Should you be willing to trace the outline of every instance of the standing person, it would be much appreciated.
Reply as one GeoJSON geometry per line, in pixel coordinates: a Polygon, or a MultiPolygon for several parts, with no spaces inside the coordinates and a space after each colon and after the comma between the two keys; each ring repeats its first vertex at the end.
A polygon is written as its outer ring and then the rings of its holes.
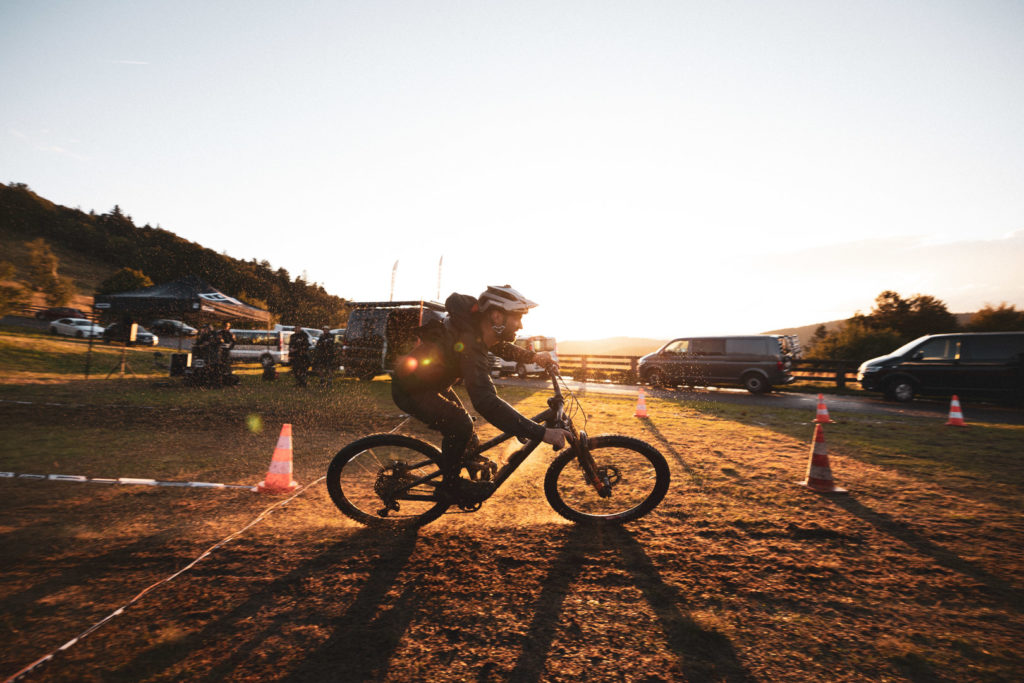
{"type": "Polygon", "coordinates": [[[194,357],[201,358],[206,364],[210,364],[216,361],[217,336],[208,322],[201,327],[200,331],[193,344],[192,351],[194,357]]]}
{"type": "Polygon", "coordinates": [[[328,385],[333,378],[336,363],[335,342],[333,334],[331,334],[330,329],[325,327],[322,332],[315,345],[313,353],[313,371],[320,376],[323,384],[328,385]]]}
{"type": "Polygon", "coordinates": [[[310,364],[310,341],[308,335],[301,326],[295,325],[289,344],[289,354],[292,373],[298,386],[306,386],[306,380],[310,364]]]}
{"type": "Polygon", "coordinates": [[[512,345],[525,312],[537,305],[507,285],[502,287],[490,287],[478,297],[454,293],[445,302],[447,314],[443,321],[432,322],[420,328],[420,343],[406,356],[398,360],[392,383],[392,397],[397,406],[442,434],[442,464],[445,485],[458,497],[471,502],[485,498],[494,486],[489,482],[460,479],[459,474],[475,441],[472,419],[452,388],[458,379],[463,380],[473,406],[482,417],[502,431],[524,438],[539,440],[559,448],[563,447],[569,433],[561,429],[549,429],[523,415],[497,396],[491,377],[488,352],[516,362],[552,365],[552,358],[548,352],[535,352],[512,345]]]}
{"type": "Polygon", "coordinates": [[[230,368],[230,352],[234,347],[236,343],[236,339],[232,331],[230,322],[225,322],[224,326],[218,333],[220,344],[220,361],[225,373],[229,372],[230,368]]]}

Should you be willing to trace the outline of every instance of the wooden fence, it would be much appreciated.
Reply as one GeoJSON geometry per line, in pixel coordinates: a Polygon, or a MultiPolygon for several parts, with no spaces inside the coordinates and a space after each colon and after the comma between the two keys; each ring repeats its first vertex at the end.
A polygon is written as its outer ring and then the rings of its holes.
{"type": "MultiPolygon", "coordinates": [[[[638,381],[638,356],[558,354],[562,371],[578,380],[599,381],[609,381],[613,383],[634,384],[638,381]]],[[[848,383],[856,381],[855,375],[858,364],[856,361],[837,360],[799,360],[794,362],[791,372],[798,380],[834,382],[837,387],[842,388],[848,383]]]]}
{"type": "Polygon", "coordinates": [[[825,381],[834,382],[837,387],[842,388],[849,382],[856,383],[856,372],[859,365],[858,361],[842,360],[800,360],[793,363],[792,374],[800,380],[813,381],[825,381]]]}

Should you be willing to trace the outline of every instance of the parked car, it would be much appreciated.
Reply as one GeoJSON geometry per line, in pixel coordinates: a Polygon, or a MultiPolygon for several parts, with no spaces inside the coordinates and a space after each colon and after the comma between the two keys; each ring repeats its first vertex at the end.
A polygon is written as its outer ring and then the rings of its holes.
{"type": "Polygon", "coordinates": [[[230,359],[245,362],[259,362],[265,367],[281,364],[287,364],[289,360],[289,342],[293,332],[281,329],[273,330],[262,330],[232,329],[235,339],[235,345],[229,353],[230,359]]]}
{"type": "Polygon", "coordinates": [[[92,321],[83,318],[73,317],[65,317],[51,322],[49,326],[49,331],[51,334],[69,336],[79,338],[98,338],[102,336],[104,332],[104,328],[91,322],[92,321]]]}
{"type": "Polygon", "coordinates": [[[768,392],[775,386],[791,383],[796,379],[791,373],[792,362],[799,356],[799,342],[795,336],[753,335],[745,336],[688,337],[674,339],[655,352],[642,357],[638,364],[638,373],[641,381],[654,386],[741,386],[755,394],[768,392]]]}
{"type": "MultiPolygon", "coordinates": [[[[315,344],[324,331],[319,328],[302,327],[309,337],[312,344],[315,344]]],[[[295,326],[278,324],[273,327],[275,331],[295,332],[295,326]]]]}
{"type": "Polygon", "coordinates": [[[858,369],[857,378],[864,390],[880,391],[890,400],[909,402],[917,395],[960,395],[1015,399],[1024,399],[1024,332],[1003,332],[999,333],[966,333],[929,335],[914,340],[887,355],[865,361],[858,369]]]}
{"type": "Polygon", "coordinates": [[[343,342],[340,347],[340,363],[346,376],[369,380],[380,374],[392,372],[395,359],[411,350],[416,342],[416,328],[429,322],[444,319],[444,305],[436,302],[400,301],[393,302],[356,303],[349,314],[343,342]]]}
{"type": "Polygon", "coordinates": [[[170,319],[159,319],[153,321],[149,327],[154,333],[170,336],[195,336],[197,333],[197,329],[186,324],[182,321],[170,319]]]}
{"type": "Polygon", "coordinates": [[[159,343],[159,337],[140,325],[137,325],[135,339],[134,341],[129,340],[130,331],[129,327],[119,322],[114,322],[105,329],[103,333],[103,340],[108,343],[117,342],[124,343],[130,346],[134,345],[155,346],[159,343]]]}
{"type": "Polygon", "coordinates": [[[56,320],[62,318],[68,318],[85,319],[88,315],[78,308],[62,307],[53,307],[35,313],[35,318],[41,320],[56,320]]]}
{"type": "MultiPolygon", "coordinates": [[[[524,379],[531,375],[540,375],[545,373],[544,368],[537,364],[524,364],[506,360],[489,353],[490,358],[492,375],[501,376],[515,374],[519,377],[524,379]]],[[[557,364],[557,344],[555,337],[532,336],[527,338],[518,338],[514,343],[518,346],[536,352],[549,351],[553,359],[557,364]]]]}

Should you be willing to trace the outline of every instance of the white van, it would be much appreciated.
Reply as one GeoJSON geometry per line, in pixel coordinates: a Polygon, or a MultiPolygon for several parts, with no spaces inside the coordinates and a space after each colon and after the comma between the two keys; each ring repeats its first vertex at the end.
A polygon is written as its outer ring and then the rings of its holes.
{"type": "Polygon", "coordinates": [[[289,343],[292,332],[287,330],[248,330],[232,329],[236,342],[230,353],[231,361],[250,362],[259,362],[265,367],[277,364],[287,364],[289,360],[289,343]]]}
{"type": "MultiPolygon", "coordinates": [[[[544,368],[537,364],[523,364],[505,360],[491,354],[491,364],[492,374],[499,376],[515,374],[524,379],[531,375],[537,375],[544,374],[544,368]]],[[[532,336],[527,338],[519,338],[514,342],[516,346],[535,352],[550,352],[554,362],[558,363],[557,352],[557,344],[555,337],[532,336]]]]}
{"type": "MultiPolygon", "coordinates": [[[[315,344],[319,339],[322,334],[323,330],[319,328],[313,328],[303,327],[302,329],[306,332],[310,339],[311,344],[315,344]]],[[[274,328],[275,331],[279,331],[294,332],[296,326],[276,324],[274,328]]]]}

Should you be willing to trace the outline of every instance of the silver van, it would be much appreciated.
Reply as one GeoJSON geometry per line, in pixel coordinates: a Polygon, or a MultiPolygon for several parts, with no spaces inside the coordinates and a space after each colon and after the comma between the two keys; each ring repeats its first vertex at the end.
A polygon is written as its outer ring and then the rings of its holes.
{"type": "Polygon", "coordinates": [[[796,379],[791,373],[792,362],[800,355],[799,342],[795,336],[752,335],[746,336],[691,337],[674,339],[655,352],[642,357],[638,364],[638,373],[642,382],[655,386],[741,386],[755,394],[768,392],[775,386],[792,383],[796,379]]]}
{"type": "Polygon", "coordinates": [[[248,362],[258,362],[265,367],[278,364],[287,364],[289,360],[289,343],[292,332],[287,330],[246,330],[232,329],[236,341],[234,347],[230,351],[230,357],[231,361],[248,362]]]}

